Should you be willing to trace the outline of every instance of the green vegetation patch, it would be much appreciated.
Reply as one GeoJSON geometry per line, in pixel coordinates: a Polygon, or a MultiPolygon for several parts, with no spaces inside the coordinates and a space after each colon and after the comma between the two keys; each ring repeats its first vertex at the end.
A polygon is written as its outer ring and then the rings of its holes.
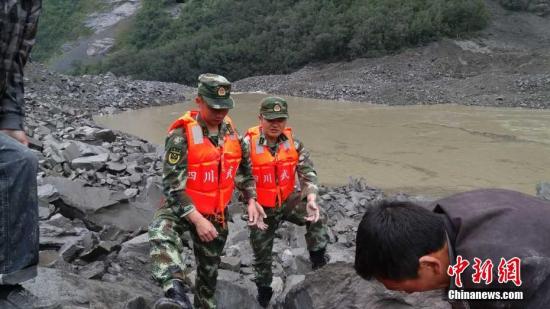
{"type": "Polygon", "coordinates": [[[101,0],[44,0],[42,3],[42,10],[38,26],[37,41],[32,53],[32,57],[36,60],[44,62],[59,53],[62,45],[75,40],[80,36],[89,35],[92,31],[83,25],[84,20],[92,13],[97,12],[106,6],[101,0]]]}
{"type": "Polygon", "coordinates": [[[168,12],[166,5],[174,5],[174,1],[145,0],[129,31],[119,38],[117,52],[95,67],[81,68],[79,73],[92,73],[108,71],[141,79],[182,82],[192,85],[200,73],[207,72],[222,74],[233,80],[255,75],[288,73],[310,62],[349,60],[360,57],[376,56],[398,51],[404,47],[423,44],[445,36],[455,37],[481,29],[487,25],[488,15],[483,0],[264,0],[191,0],[184,4],[181,15],[174,19],[168,12]]]}

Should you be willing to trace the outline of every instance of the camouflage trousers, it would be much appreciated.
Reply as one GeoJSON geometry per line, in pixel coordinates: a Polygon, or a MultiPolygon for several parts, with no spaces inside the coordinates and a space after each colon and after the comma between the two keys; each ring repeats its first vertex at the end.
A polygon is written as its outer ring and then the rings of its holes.
{"type": "Polygon", "coordinates": [[[268,228],[264,231],[257,229],[251,229],[250,238],[255,257],[254,269],[256,277],[255,281],[257,286],[270,286],[272,282],[272,264],[273,258],[272,251],[275,237],[275,233],[281,222],[286,221],[302,226],[305,225],[307,231],[305,235],[308,251],[317,251],[326,248],[329,240],[326,223],[327,219],[321,207],[320,219],[315,223],[308,222],[303,218],[307,215],[306,208],[306,199],[300,200],[300,194],[295,192],[283,203],[281,207],[269,208],[264,208],[267,218],[263,221],[268,224],[268,228]]]}
{"type": "Polygon", "coordinates": [[[228,234],[226,215],[225,224],[211,220],[218,232],[218,237],[209,243],[201,241],[193,224],[182,218],[177,217],[171,208],[161,208],[156,212],[152,222],[149,227],[149,235],[151,247],[150,253],[153,278],[163,287],[164,292],[172,287],[172,280],[177,279],[184,280],[185,266],[181,256],[183,248],[182,236],[185,231],[189,231],[192,239],[197,270],[194,295],[194,308],[216,308],[215,293],[220,259],[228,234]]]}

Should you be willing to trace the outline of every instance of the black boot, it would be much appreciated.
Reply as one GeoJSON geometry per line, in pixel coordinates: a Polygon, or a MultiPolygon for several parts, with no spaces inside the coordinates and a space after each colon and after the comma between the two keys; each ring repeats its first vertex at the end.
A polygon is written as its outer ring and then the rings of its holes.
{"type": "Polygon", "coordinates": [[[312,264],[312,270],[316,270],[326,265],[329,260],[328,256],[325,254],[326,250],[327,249],[323,249],[316,251],[309,251],[310,256],[310,260],[312,264]]]}
{"type": "Polygon", "coordinates": [[[173,280],[173,287],[166,291],[165,296],[157,301],[154,305],[154,309],[192,309],[193,307],[187,295],[189,289],[184,285],[182,281],[178,280],[173,280]]]}
{"type": "MultiPolygon", "coordinates": [[[[21,286],[22,285],[16,284],[18,285],[0,285],[0,308],[5,308],[6,305],[8,309],[9,308],[36,308],[40,301],[37,297],[21,286]]],[[[56,304],[51,304],[53,308],[56,304]]],[[[49,305],[46,307],[50,307],[49,305]]]]}
{"type": "Polygon", "coordinates": [[[272,288],[268,286],[258,286],[258,295],[257,299],[259,303],[263,308],[267,308],[270,302],[273,292],[272,288]]]}

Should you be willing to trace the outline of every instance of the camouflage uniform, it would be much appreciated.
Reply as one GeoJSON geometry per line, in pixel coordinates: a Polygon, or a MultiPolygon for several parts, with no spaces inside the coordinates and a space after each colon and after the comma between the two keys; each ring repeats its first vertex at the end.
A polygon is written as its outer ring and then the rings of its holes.
{"type": "MultiPolygon", "coordinates": [[[[189,231],[192,237],[197,271],[195,290],[194,306],[198,308],[216,308],[216,302],[214,298],[217,279],[218,266],[228,233],[227,224],[227,216],[223,216],[223,222],[219,222],[222,216],[204,216],[214,224],[219,236],[211,242],[201,241],[193,224],[184,218],[195,209],[190,197],[185,192],[187,176],[187,152],[188,146],[186,134],[181,128],[170,133],[165,142],[165,155],[163,173],[163,184],[165,200],[161,207],[155,214],[149,229],[149,234],[151,246],[152,276],[162,285],[164,292],[172,287],[172,279],[184,279],[185,267],[181,256],[183,245],[181,238],[184,231],[189,231]],[[175,155],[178,159],[173,161],[175,155]]],[[[254,180],[252,176],[249,155],[249,145],[241,138],[242,159],[235,180],[235,185],[241,192],[245,201],[256,197],[254,180]]],[[[208,137],[214,145],[218,146],[218,140],[223,140],[224,136],[233,133],[230,124],[224,121],[221,125],[218,134],[210,135],[206,126],[199,113],[197,120],[202,129],[204,138],[208,137]]]]}
{"type": "MultiPolygon", "coordinates": [[[[318,221],[314,223],[309,222],[305,220],[307,213],[306,209],[307,197],[310,193],[318,194],[317,175],[309,153],[301,141],[293,137],[294,145],[299,155],[297,167],[297,173],[300,184],[301,192],[297,191],[293,193],[282,203],[281,207],[264,208],[267,218],[263,220],[268,225],[268,229],[263,231],[255,228],[251,229],[250,240],[255,256],[256,286],[270,286],[272,282],[272,251],[276,230],[282,221],[287,221],[301,226],[305,225],[307,230],[305,236],[307,244],[307,248],[310,252],[315,251],[324,250],[328,244],[329,238],[327,228],[327,218],[320,206],[320,217],[318,221]]],[[[278,152],[278,147],[288,140],[287,136],[283,134],[279,135],[278,142],[274,145],[269,145],[263,133],[260,133],[258,143],[263,146],[267,146],[273,156],[278,152]]]]}

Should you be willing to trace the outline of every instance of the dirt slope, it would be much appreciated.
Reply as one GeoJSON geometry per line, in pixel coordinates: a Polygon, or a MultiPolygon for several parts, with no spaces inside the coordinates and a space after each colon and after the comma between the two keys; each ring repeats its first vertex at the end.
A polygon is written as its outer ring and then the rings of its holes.
{"type": "Polygon", "coordinates": [[[398,54],[377,58],[359,59],[349,62],[310,65],[292,74],[251,77],[237,82],[235,88],[239,91],[265,91],[271,93],[319,98],[361,101],[394,105],[452,103],[471,105],[498,106],[515,106],[535,108],[550,108],[550,16],[543,17],[530,13],[509,11],[504,9],[494,0],[486,0],[491,16],[491,23],[484,31],[470,38],[447,39],[424,46],[405,50],[398,54]]]}

